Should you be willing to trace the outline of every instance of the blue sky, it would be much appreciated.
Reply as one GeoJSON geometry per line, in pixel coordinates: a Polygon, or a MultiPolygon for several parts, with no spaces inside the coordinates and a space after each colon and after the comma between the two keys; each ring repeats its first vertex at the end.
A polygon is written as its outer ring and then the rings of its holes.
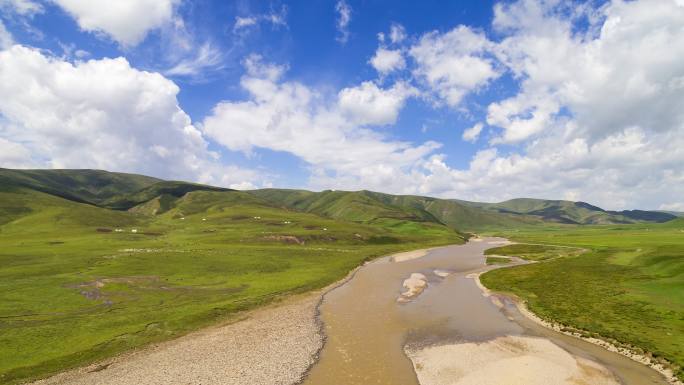
{"type": "Polygon", "coordinates": [[[587,201],[610,208],[684,209],[684,200],[675,191],[684,186],[682,145],[683,105],[672,100],[684,100],[684,54],[684,5],[678,0],[585,2],[537,1],[306,1],[207,1],[155,0],[104,2],[73,0],[0,0],[0,79],[6,80],[0,92],[0,167],[100,168],[244,188],[275,187],[359,189],[492,201],[523,196],[587,201]],[[640,53],[647,49],[659,60],[645,60],[640,53]]]}

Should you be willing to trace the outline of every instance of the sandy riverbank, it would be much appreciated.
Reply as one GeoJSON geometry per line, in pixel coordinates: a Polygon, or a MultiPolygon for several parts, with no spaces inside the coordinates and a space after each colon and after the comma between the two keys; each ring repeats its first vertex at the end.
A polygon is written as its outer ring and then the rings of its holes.
{"type": "Polygon", "coordinates": [[[399,253],[391,255],[390,260],[393,262],[403,262],[423,257],[431,250],[429,249],[421,249],[399,253]]]}
{"type": "MultiPolygon", "coordinates": [[[[609,341],[603,339],[583,336],[582,334],[570,331],[573,329],[559,323],[551,322],[544,320],[529,310],[524,301],[518,298],[511,296],[506,296],[514,302],[519,312],[527,318],[539,325],[563,334],[584,340],[595,345],[600,346],[609,351],[620,354],[655,370],[665,376],[669,384],[676,385],[684,385],[684,383],[675,376],[673,371],[660,363],[654,361],[649,357],[645,355],[637,353],[631,349],[617,346],[609,341]]],[[[487,288],[481,283],[480,278],[481,273],[474,273],[467,277],[474,279],[477,285],[482,291],[484,296],[490,297],[495,304],[500,307],[500,300],[487,288]]]]}
{"type": "Polygon", "coordinates": [[[618,380],[605,368],[594,362],[573,356],[548,340],[539,338],[520,336],[502,336],[489,341],[477,343],[472,342],[432,346],[414,350],[407,348],[406,353],[412,361],[421,385],[556,385],[569,384],[618,385],[618,380]]]}
{"type": "MultiPolygon", "coordinates": [[[[504,335],[478,342],[463,342],[412,347],[405,347],[406,354],[412,361],[416,374],[421,385],[544,385],[579,384],[616,385],[620,383],[608,369],[598,363],[573,355],[547,339],[521,335],[504,335]]],[[[484,296],[496,300],[479,281],[479,273],[472,273],[465,277],[474,279],[484,296]]],[[[504,305],[494,302],[499,308],[504,305]]]]}
{"type": "Polygon", "coordinates": [[[210,327],[173,340],[148,347],[82,368],[66,372],[33,383],[33,385],[134,385],[202,384],[243,385],[286,385],[298,383],[306,371],[314,362],[323,342],[323,335],[316,319],[317,307],[322,291],[286,298],[281,302],[241,314],[239,321],[220,326],[210,327]]]}

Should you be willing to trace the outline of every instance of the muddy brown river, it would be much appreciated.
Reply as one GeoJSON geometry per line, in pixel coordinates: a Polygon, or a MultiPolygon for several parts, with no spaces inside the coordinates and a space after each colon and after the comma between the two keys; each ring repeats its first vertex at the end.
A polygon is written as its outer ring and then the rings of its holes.
{"type": "Polygon", "coordinates": [[[497,307],[467,275],[487,269],[483,252],[487,248],[495,247],[506,240],[498,238],[486,238],[481,241],[433,249],[425,257],[394,263],[388,256],[362,266],[349,281],[326,294],[320,308],[327,339],[319,360],[313,367],[304,381],[304,385],[357,384],[419,385],[413,364],[404,351],[405,346],[415,347],[472,342],[485,342],[501,336],[526,336],[546,339],[572,355],[597,363],[612,372],[619,382],[626,385],[668,384],[661,375],[648,367],[589,343],[542,327],[522,316],[511,301],[504,300],[503,307],[497,307]],[[404,290],[401,283],[413,273],[422,273],[427,279],[428,285],[425,291],[408,303],[398,303],[397,299],[404,290]],[[437,268],[452,273],[444,278],[434,273],[437,268]]]}

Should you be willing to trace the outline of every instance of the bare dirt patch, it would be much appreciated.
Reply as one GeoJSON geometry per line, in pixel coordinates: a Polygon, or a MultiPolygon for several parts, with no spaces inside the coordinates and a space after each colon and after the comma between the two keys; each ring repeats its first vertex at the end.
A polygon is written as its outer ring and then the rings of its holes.
{"type": "Polygon", "coordinates": [[[302,239],[298,237],[290,235],[271,235],[267,236],[264,236],[263,239],[265,240],[272,241],[276,241],[284,243],[304,245],[305,241],[302,239]]]}

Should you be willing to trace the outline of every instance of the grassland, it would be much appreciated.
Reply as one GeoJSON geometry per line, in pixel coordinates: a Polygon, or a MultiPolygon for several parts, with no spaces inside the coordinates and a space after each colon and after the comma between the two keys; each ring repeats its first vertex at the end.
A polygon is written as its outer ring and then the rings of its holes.
{"type": "Polygon", "coordinates": [[[491,250],[490,254],[527,256],[547,254],[539,244],[580,247],[588,251],[581,253],[571,253],[558,258],[537,258],[543,262],[490,271],[482,276],[483,284],[494,290],[512,293],[524,299],[535,313],[548,320],[553,320],[596,335],[652,353],[655,358],[663,358],[674,364],[679,377],[684,380],[684,256],[684,220],[679,219],[663,224],[522,229],[498,233],[518,242],[527,242],[536,245],[513,245],[491,250]]]}
{"type": "Polygon", "coordinates": [[[142,175],[83,169],[84,170],[17,170],[0,168],[0,186],[17,186],[47,193],[74,201],[94,204],[98,204],[106,200],[135,192],[161,181],[160,179],[142,175]]]}
{"type": "Polygon", "coordinates": [[[540,219],[548,223],[581,224],[585,225],[592,224],[626,224],[644,221],[657,222],[666,222],[677,217],[674,213],[638,210],[608,211],[584,202],[522,198],[516,198],[504,202],[490,203],[457,201],[462,204],[492,212],[530,216],[540,219]]]}
{"type": "Polygon", "coordinates": [[[511,262],[511,259],[507,257],[491,256],[487,256],[486,259],[486,264],[489,265],[496,265],[507,264],[511,262]]]}
{"type": "Polygon", "coordinates": [[[442,225],[384,218],[362,223],[328,219],[312,214],[274,207],[253,195],[234,191],[192,191],[179,198],[165,194],[129,211],[116,211],[76,202],[30,189],[0,185],[0,384],[14,384],[89,362],[152,342],[168,339],[229,317],[237,311],[257,306],[285,294],[320,288],[339,279],[364,260],[397,251],[464,241],[460,234],[442,225]]]}
{"type": "Polygon", "coordinates": [[[541,261],[556,258],[566,257],[571,255],[575,255],[584,251],[582,248],[570,247],[560,247],[551,245],[535,244],[513,244],[485,250],[484,254],[488,256],[515,256],[530,261],[541,261]]]}

